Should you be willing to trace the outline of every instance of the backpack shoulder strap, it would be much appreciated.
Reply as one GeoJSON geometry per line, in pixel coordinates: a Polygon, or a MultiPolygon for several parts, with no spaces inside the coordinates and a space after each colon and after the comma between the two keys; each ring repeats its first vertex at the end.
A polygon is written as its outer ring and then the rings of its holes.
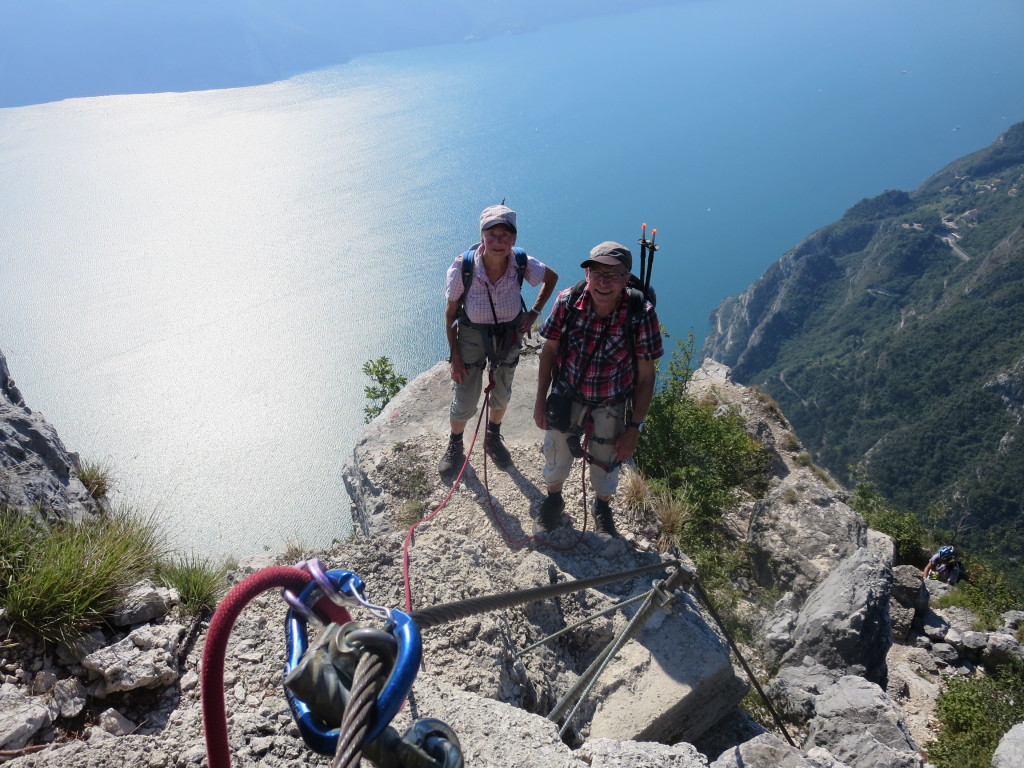
{"type": "Polygon", "coordinates": [[[469,289],[471,282],[474,269],[474,258],[475,252],[479,244],[477,244],[465,251],[462,255],[461,271],[464,290],[463,295],[463,301],[465,294],[469,289]]]}
{"type": "Polygon", "coordinates": [[[511,249],[516,261],[517,278],[520,288],[523,284],[525,275],[528,265],[527,251],[519,247],[515,246],[511,249]]]}

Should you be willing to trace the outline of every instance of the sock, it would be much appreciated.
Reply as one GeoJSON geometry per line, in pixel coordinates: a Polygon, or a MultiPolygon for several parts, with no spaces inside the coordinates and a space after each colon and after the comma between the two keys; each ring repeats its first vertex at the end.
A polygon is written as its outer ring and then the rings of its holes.
{"type": "Polygon", "coordinates": [[[500,434],[501,423],[496,424],[494,423],[488,422],[487,429],[490,432],[496,434],[500,434]]]}
{"type": "Polygon", "coordinates": [[[450,444],[461,444],[463,441],[463,434],[461,433],[458,434],[452,433],[450,435],[450,444]]]}
{"type": "Polygon", "coordinates": [[[562,497],[562,493],[563,492],[560,491],[556,492],[548,492],[548,497],[555,497],[560,498],[562,497]]]}

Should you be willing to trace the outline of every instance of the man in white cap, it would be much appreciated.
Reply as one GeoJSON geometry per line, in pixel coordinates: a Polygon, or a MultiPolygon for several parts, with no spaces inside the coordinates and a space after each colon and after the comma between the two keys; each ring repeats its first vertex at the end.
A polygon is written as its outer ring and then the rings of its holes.
{"type": "Polygon", "coordinates": [[[437,467],[442,474],[459,468],[465,459],[463,435],[467,422],[476,412],[481,393],[484,368],[490,363],[496,383],[490,394],[485,451],[500,469],[510,467],[511,456],[501,437],[500,428],[511,394],[515,368],[518,362],[522,335],[531,328],[554,290],[558,277],[554,271],[515,246],[517,231],[516,212],[504,205],[485,208],[480,215],[480,243],[474,251],[459,255],[447,271],[445,325],[454,395],[450,410],[451,439],[437,467]],[[533,286],[542,284],[531,310],[526,312],[522,294],[523,279],[533,286]],[[464,268],[471,258],[471,274],[464,274],[464,268]]]}
{"type": "Polygon", "coordinates": [[[546,431],[543,449],[545,457],[544,477],[548,493],[534,527],[539,532],[549,531],[562,524],[562,488],[575,459],[585,453],[590,465],[590,478],[595,497],[593,509],[596,530],[617,537],[609,502],[617,487],[620,464],[632,457],[654,394],[655,360],[664,354],[659,325],[653,306],[638,289],[626,287],[633,261],[630,250],[617,242],[607,241],[595,246],[581,266],[586,270],[585,290],[564,289],[558,296],[539,333],[546,340],[540,358],[534,421],[546,431]],[[579,442],[586,435],[585,452],[579,442]]]}

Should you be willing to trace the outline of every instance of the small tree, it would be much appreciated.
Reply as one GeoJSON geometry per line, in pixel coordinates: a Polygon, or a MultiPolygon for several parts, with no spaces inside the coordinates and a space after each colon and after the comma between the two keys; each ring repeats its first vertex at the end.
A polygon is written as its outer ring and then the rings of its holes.
{"type": "Polygon", "coordinates": [[[381,413],[386,405],[407,383],[407,378],[396,374],[393,366],[388,357],[384,356],[374,360],[370,360],[363,364],[362,369],[363,373],[369,377],[372,383],[364,388],[365,395],[369,402],[364,408],[365,422],[368,423],[381,413]]]}

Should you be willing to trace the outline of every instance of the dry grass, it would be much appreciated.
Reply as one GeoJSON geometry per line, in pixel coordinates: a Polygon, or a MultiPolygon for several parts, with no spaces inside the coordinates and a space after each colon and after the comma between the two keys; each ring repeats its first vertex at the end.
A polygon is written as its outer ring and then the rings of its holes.
{"type": "Polygon", "coordinates": [[[627,511],[635,515],[644,511],[649,502],[650,492],[642,475],[631,465],[626,464],[621,470],[618,488],[622,504],[627,511]]]}
{"type": "Polygon", "coordinates": [[[681,500],[669,492],[661,492],[651,497],[650,506],[658,521],[659,535],[657,544],[660,552],[666,552],[677,543],[678,534],[689,513],[689,511],[681,500]]]}

